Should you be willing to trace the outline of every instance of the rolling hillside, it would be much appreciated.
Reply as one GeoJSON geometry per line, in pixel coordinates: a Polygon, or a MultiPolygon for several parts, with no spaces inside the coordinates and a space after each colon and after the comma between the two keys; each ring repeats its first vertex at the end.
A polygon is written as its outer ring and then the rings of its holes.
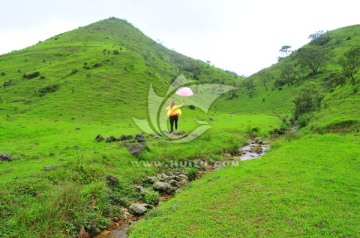
{"type": "Polygon", "coordinates": [[[358,124],[360,120],[359,114],[355,112],[360,111],[359,105],[359,79],[354,86],[350,84],[350,78],[346,79],[343,84],[335,84],[336,80],[341,81],[342,75],[342,68],[338,61],[345,56],[345,52],[360,46],[360,25],[354,25],[327,32],[291,54],[276,64],[262,70],[249,77],[254,82],[255,88],[254,96],[250,99],[244,86],[239,88],[238,97],[224,103],[219,102],[217,110],[235,110],[242,113],[264,113],[286,115],[292,118],[294,111],[294,100],[303,89],[303,85],[312,82],[316,85],[317,89],[324,97],[319,112],[310,124],[316,130],[320,131],[324,128],[331,128],[335,124],[340,124],[346,121],[352,121],[352,124],[358,124]],[[323,50],[329,54],[329,58],[324,65],[320,67],[318,74],[313,75],[308,67],[300,64],[298,59],[299,53],[304,49],[323,50]],[[293,71],[293,78],[290,83],[286,83],[286,76],[283,72],[286,67],[293,71]]]}
{"type": "MultiPolygon", "coordinates": [[[[241,163],[237,168],[230,167],[206,176],[190,185],[187,189],[165,204],[147,214],[145,219],[132,226],[130,230],[130,237],[359,237],[359,191],[360,175],[359,170],[360,156],[359,145],[360,115],[359,72],[355,73],[355,81],[345,76],[339,60],[343,58],[353,49],[357,50],[357,70],[360,66],[360,25],[355,25],[328,32],[320,36],[271,67],[262,70],[247,79],[253,82],[253,92],[250,97],[245,82],[232,100],[218,101],[212,108],[218,112],[233,111],[243,116],[264,114],[294,117],[295,108],[308,108],[297,117],[298,131],[295,133],[287,132],[279,139],[273,140],[272,149],[261,159],[241,163]],[[302,52],[326,52],[322,57],[327,58],[315,74],[308,65],[301,64],[302,52]],[[314,108],[308,106],[317,104],[314,108]]],[[[309,63],[318,61],[314,56],[309,63]]]]}
{"type": "MultiPolygon", "coordinates": [[[[98,142],[94,139],[100,134],[107,139],[113,136],[118,139],[122,134],[132,138],[141,131],[135,124],[131,117],[142,119],[148,117],[148,92],[151,84],[159,96],[164,96],[172,81],[182,75],[195,82],[234,83],[242,78],[172,51],[156,43],[126,21],[114,18],[110,18],[72,31],[60,34],[30,47],[0,56],[0,174],[1,178],[0,207],[0,237],[59,237],[76,236],[82,227],[93,234],[107,227],[112,216],[120,217],[124,215],[119,208],[119,200],[122,205],[139,200],[139,194],[134,193],[135,182],[146,174],[154,174],[158,169],[145,167],[137,168],[131,165],[140,158],[132,156],[122,142],[116,141],[112,143],[98,142]],[[109,186],[106,177],[111,175],[120,179],[121,183],[114,192],[109,186]]],[[[187,160],[194,158],[206,158],[210,155],[219,157],[223,150],[230,149],[243,142],[245,135],[237,133],[247,128],[249,119],[238,118],[238,130],[227,129],[225,133],[219,128],[206,136],[191,143],[176,145],[146,136],[148,151],[144,152],[141,159],[150,161],[162,159],[187,160]],[[177,157],[173,157],[175,151],[187,151],[177,157]]],[[[185,116],[179,127],[189,133],[198,125],[196,119],[208,120],[209,116],[200,110],[192,110],[187,107],[183,109],[185,116]]],[[[281,122],[268,116],[250,118],[256,127],[261,125],[266,131],[281,122]]],[[[223,117],[217,125],[228,129],[230,125],[222,124],[223,117]]],[[[158,194],[153,194],[157,200],[158,194]]]]}
{"type": "MultiPolygon", "coordinates": [[[[71,118],[75,116],[99,118],[105,113],[109,116],[117,114],[116,118],[129,118],[134,115],[132,107],[139,107],[146,110],[147,102],[146,102],[149,85],[152,84],[159,94],[164,94],[172,81],[180,74],[200,82],[219,82],[232,83],[240,78],[196,60],[187,57],[165,48],[146,36],[140,31],[125,21],[114,18],[110,18],[72,31],[60,34],[28,48],[0,56],[0,73],[1,96],[0,107],[4,114],[17,114],[38,115],[43,113],[54,118],[71,118]],[[101,110],[104,105],[108,105],[105,110],[101,110]]],[[[141,110],[135,114],[145,115],[141,110]]]]}
{"type": "Polygon", "coordinates": [[[237,237],[242,236],[275,237],[305,236],[354,237],[359,235],[359,157],[359,72],[355,73],[355,83],[345,76],[339,62],[350,50],[360,45],[360,29],[358,25],[327,32],[274,65],[246,78],[241,77],[165,48],[124,20],[110,18],[50,38],[33,46],[0,56],[0,237],[81,237],[92,236],[127,217],[126,211],[132,204],[146,203],[152,207],[159,203],[161,194],[152,189],[151,185],[143,182],[145,177],[166,173],[180,173],[193,178],[202,168],[197,167],[135,166],[143,163],[164,164],[189,163],[200,160],[212,163],[226,159],[229,154],[238,156],[239,148],[248,143],[250,138],[261,137],[271,145],[271,149],[262,159],[243,162],[236,168],[224,168],[186,186],[168,202],[147,213],[146,219],[130,227],[131,237],[237,237]],[[185,104],[179,123],[179,131],[192,136],[191,142],[175,144],[172,137],[162,139],[141,131],[132,118],[148,118],[148,97],[150,84],[161,98],[165,96],[171,84],[179,75],[198,83],[208,83],[234,86],[238,88],[218,98],[207,113],[192,105],[185,104]],[[325,63],[314,71],[302,61],[306,52],[328,52],[325,63]],[[189,134],[199,126],[199,121],[212,127],[201,135],[189,134]],[[141,144],[144,150],[139,154],[133,153],[130,148],[134,144],[141,144]],[[295,117],[298,127],[296,132],[289,131],[295,117]]]}

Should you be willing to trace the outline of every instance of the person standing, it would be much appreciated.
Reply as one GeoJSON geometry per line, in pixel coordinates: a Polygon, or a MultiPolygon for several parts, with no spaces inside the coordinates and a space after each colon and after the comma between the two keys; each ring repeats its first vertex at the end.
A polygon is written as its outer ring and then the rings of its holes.
{"type": "Polygon", "coordinates": [[[183,102],[181,105],[176,105],[175,101],[173,99],[170,104],[166,109],[168,110],[167,115],[169,117],[170,121],[170,133],[173,134],[174,130],[173,130],[175,125],[175,131],[177,130],[178,126],[178,118],[182,113],[181,109],[179,109],[183,106],[183,102]]]}

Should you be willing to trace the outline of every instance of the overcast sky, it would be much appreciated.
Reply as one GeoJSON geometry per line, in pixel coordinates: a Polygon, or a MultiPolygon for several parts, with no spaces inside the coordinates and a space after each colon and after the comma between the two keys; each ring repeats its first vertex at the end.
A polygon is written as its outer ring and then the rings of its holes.
{"type": "Polygon", "coordinates": [[[331,30],[350,25],[360,24],[360,16],[357,0],[202,0],[54,0],[0,0],[1,11],[0,18],[0,54],[24,48],[63,32],[71,30],[112,16],[127,20],[148,36],[155,40],[159,40],[164,46],[196,59],[210,62],[217,67],[235,72],[241,75],[248,76],[275,63],[279,55],[279,49],[284,45],[291,45],[293,50],[298,48],[309,42],[308,36],[320,30],[331,30]]]}

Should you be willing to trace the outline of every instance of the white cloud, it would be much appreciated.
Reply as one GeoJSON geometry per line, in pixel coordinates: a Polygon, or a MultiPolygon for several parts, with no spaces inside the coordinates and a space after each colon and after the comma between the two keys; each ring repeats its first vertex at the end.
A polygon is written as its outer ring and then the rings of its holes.
{"type": "Polygon", "coordinates": [[[11,30],[4,32],[0,30],[0,37],[1,41],[0,48],[0,53],[7,53],[11,51],[20,49],[28,47],[37,43],[40,41],[43,41],[55,35],[68,31],[72,30],[78,27],[77,23],[72,22],[62,19],[49,22],[41,26],[38,26],[31,28],[20,30],[11,30]]]}

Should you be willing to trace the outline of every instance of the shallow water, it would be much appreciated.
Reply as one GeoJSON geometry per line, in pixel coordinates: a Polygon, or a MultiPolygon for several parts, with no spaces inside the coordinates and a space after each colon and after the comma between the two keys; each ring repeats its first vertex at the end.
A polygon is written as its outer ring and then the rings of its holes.
{"type": "Polygon", "coordinates": [[[250,147],[257,146],[257,144],[249,144],[251,145],[244,146],[242,149],[243,152],[246,152],[240,156],[240,161],[242,161],[254,159],[262,157],[270,148],[270,146],[266,144],[262,144],[261,146],[262,152],[260,153],[252,152],[250,147]]]}
{"type": "MultiPolygon", "coordinates": [[[[262,157],[270,148],[270,146],[266,144],[260,144],[262,145],[252,143],[249,145],[245,146],[241,148],[242,153],[236,160],[244,161],[249,160],[250,160],[262,157]],[[253,148],[260,146],[261,146],[261,153],[259,153],[253,152],[253,148]]],[[[94,237],[97,238],[127,238],[128,236],[127,231],[128,227],[132,224],[130,222],[117,227],[110,230],[112,231],[105,231],[94,237]]],[[[163,202],[164,202],[169,199],[172,196],[168,196],[163,202]]],[[[217,168],[220,169],[222,168],[217,168]]]]}

